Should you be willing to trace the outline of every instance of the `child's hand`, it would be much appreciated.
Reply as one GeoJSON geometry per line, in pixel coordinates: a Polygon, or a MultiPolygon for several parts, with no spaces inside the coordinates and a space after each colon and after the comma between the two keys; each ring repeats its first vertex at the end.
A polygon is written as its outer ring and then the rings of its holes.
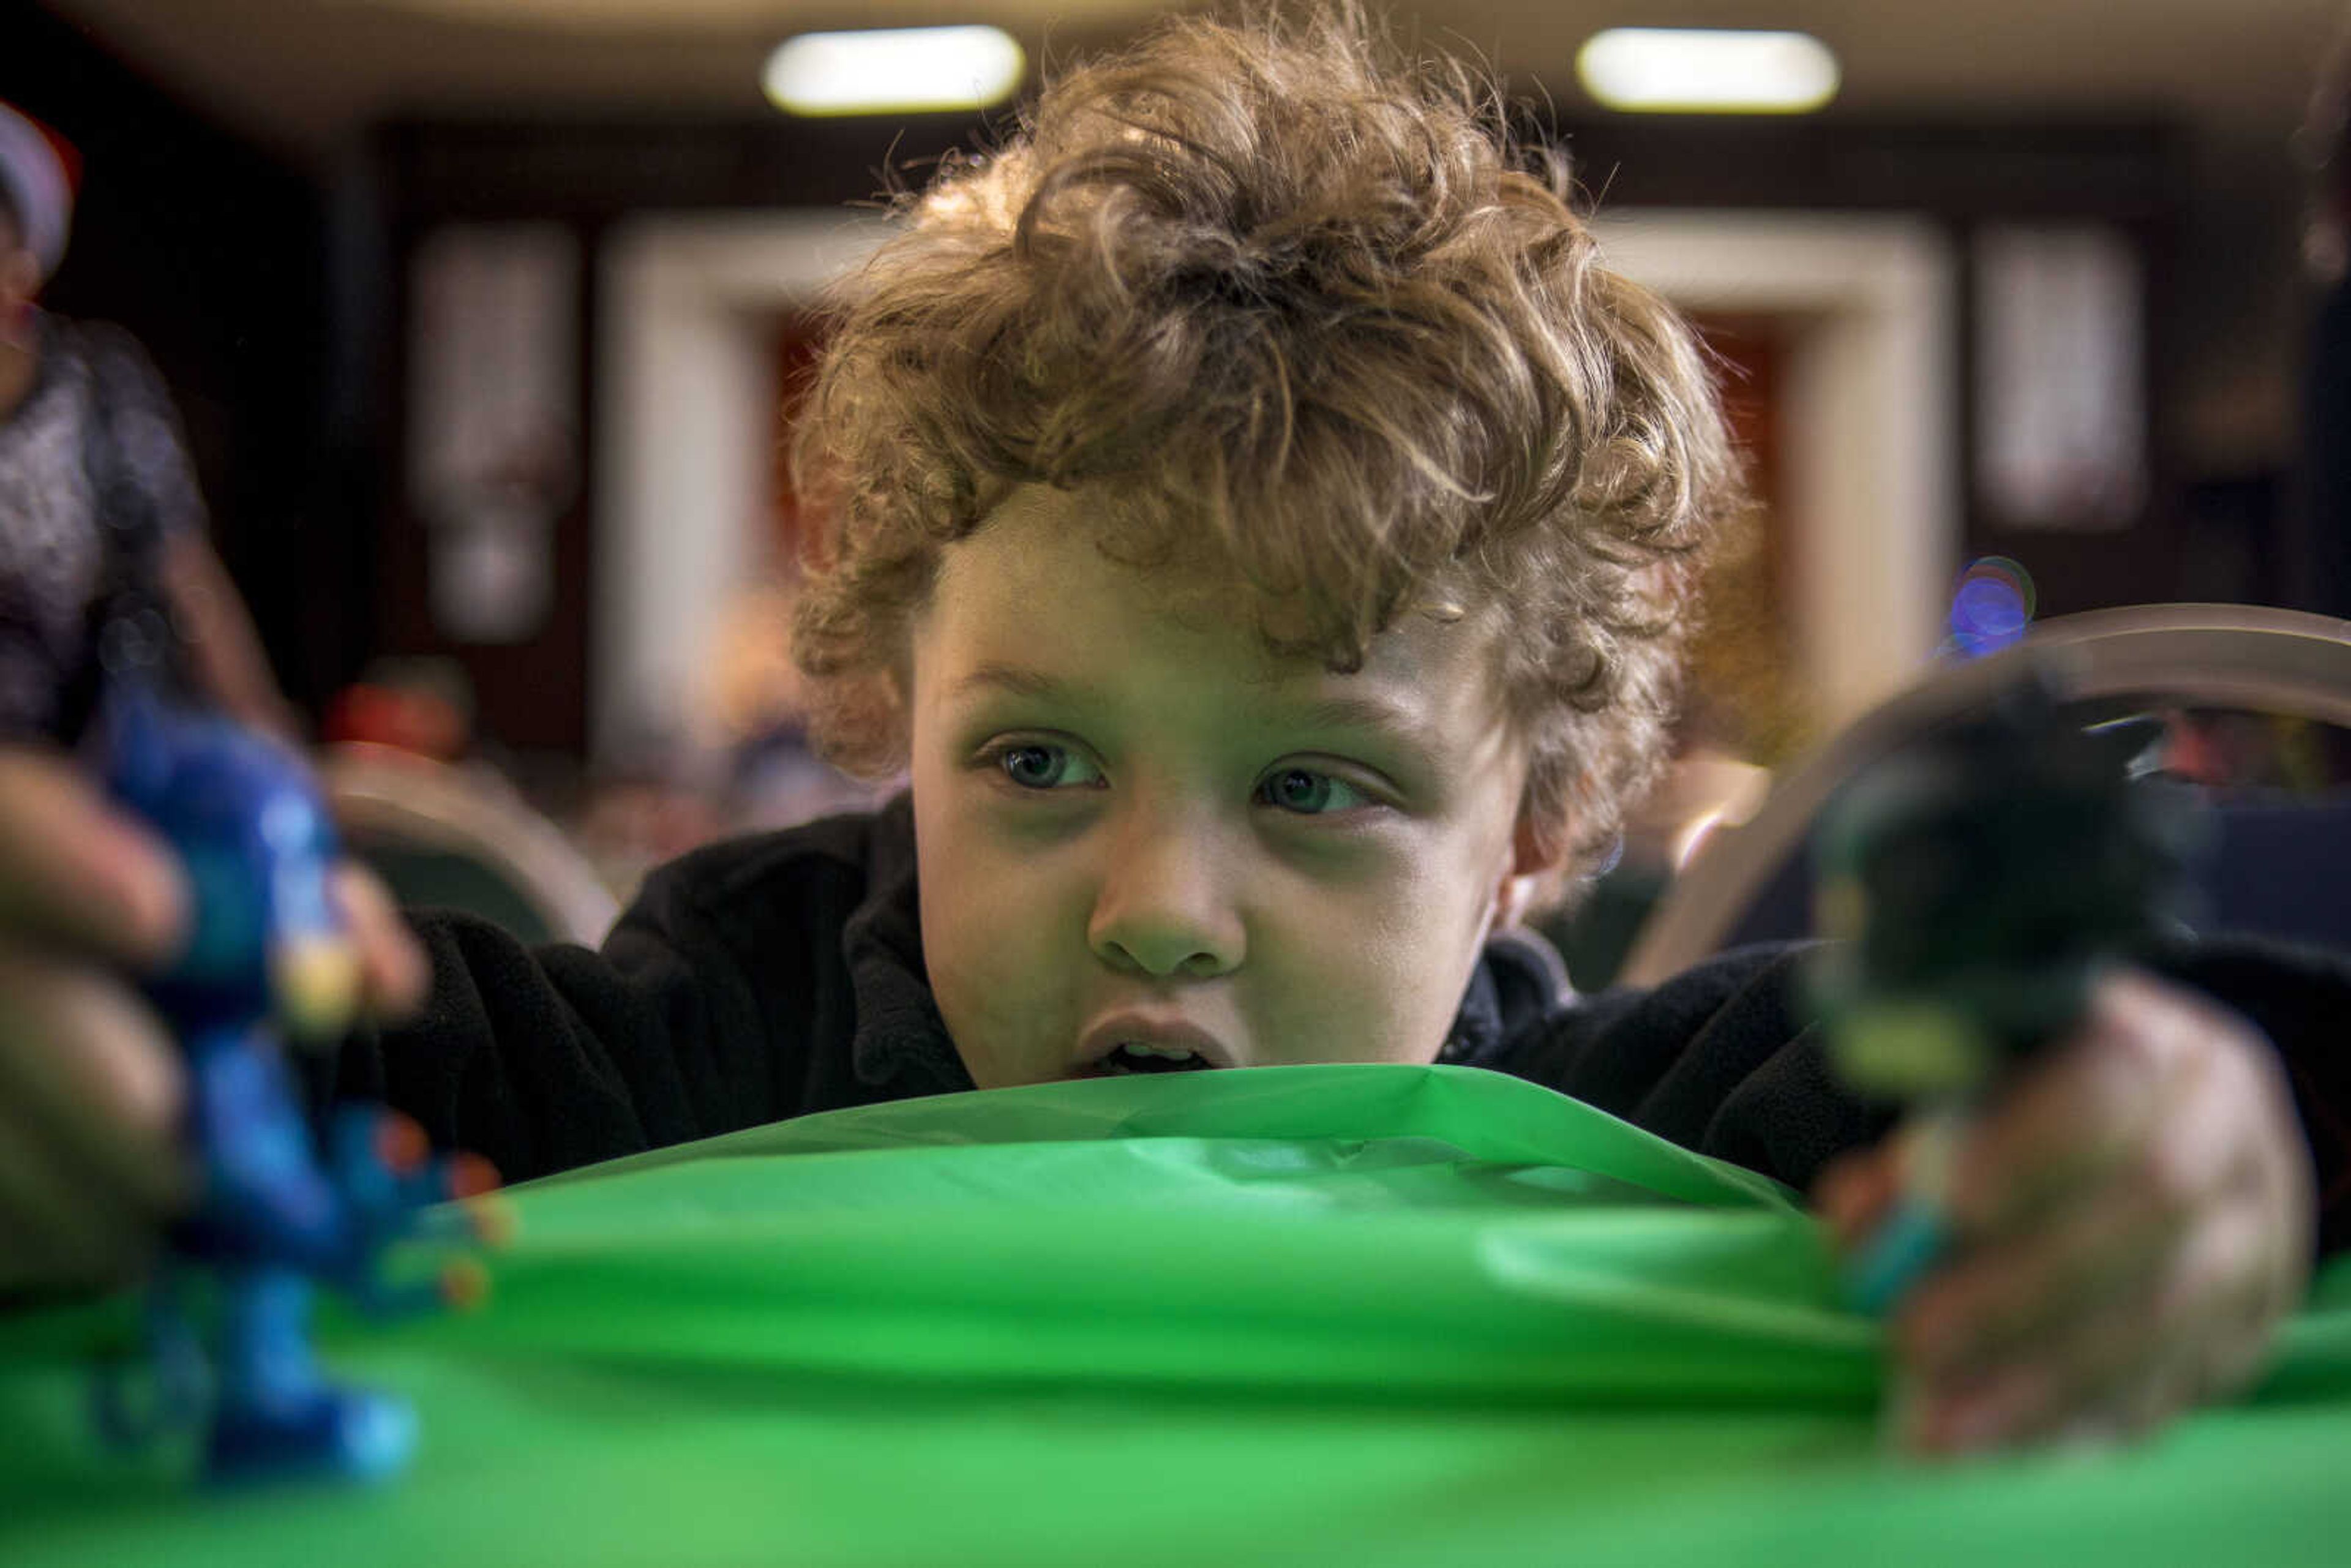
{"type": "MultiPolygon", "coordinates": [[[[62,757],[19,748],[0,748],[0,1291],[111,1282],[130,1276],[150,1252],[164,1221],[192,1197],[177,1125],[184,1092],[178,1054],[126,977],[164,966],[184,939],[186,886],[167,848],[117,811],[62,757]]],[[[383,1013],[412,1008],[423,993],[425,967],[381,887],[349,867],[341,891],[360,953],[363,1003],[383,1013]]]]}
{"type": "MultiPolygon", "coordinates": [[[[1963,1142],[1951,1177],[1952,1253],[1903,1301],[1889,1326],[1897,1386],[1897,1437],[1914,1453],[1957,1453],[2050,1439],[2111,1438],[2143,1433],[2191,1405],[2240,1390],[2259,1369],[2277,1325],[2298,1303],[2309,1265],[2313,1184],[2306,1148],[2273,1052],[2245,1022],[2197,995],[2132,972],[2100,984],[2083,1028],[1990,1109],[1963,1142]]],[[[1899,1191],[1900,1137],[1825,1169],[1813,1196],[1819,1211],[1845,1248],[1867,1236],[1899,1191]]]]}

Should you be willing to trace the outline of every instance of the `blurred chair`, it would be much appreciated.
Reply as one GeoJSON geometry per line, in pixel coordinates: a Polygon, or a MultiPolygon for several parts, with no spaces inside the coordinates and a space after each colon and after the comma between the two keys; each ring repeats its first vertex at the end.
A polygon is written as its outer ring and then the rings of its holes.
{"type": "Polygon", "coordinates": [[[362,742],[340,742],[322,747],[319,760],[321,781],[351,852],[382,877],[402,906],[446,906],[486,917],[527,942],[569,941],[593,946],[601,942],[617,913],[616,900],[587,860],[552,822],[503,789],[490,787],[458,768],[392,747],[362,742]]]}
{"type": "MultiPolygon", "coordinates": [[[[2101,711],[2152,704],[2260,710],[2351,727],[2351,622],[2298,612],[2226,604],[2158,604],[2076,614],[2040,622],[2022,645],[1972,663],[1940,666],[1831,737],[1778,779],[1751,821],[1716,831],[1663,894],[1615,978],[1628,985],[1651,986],[1730,946],[1802,936],[1811,930],[1804,841],[1828,798],[1855,772],[1938,723],[1979,708],[2030,658],[2045,658],[2067,702],[2101,711]]],[[[2199,927],[2351,945],[2351,803],[2324,796],[2307,804],[2215,803],[2215,844],[2199,881],[2206,914],[2199,927]]]]}

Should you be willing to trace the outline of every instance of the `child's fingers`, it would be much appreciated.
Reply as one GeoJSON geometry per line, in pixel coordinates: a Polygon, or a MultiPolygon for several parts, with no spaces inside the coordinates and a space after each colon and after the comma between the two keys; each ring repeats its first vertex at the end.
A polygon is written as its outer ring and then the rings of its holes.
{"type": "Polygon", "coordinates": [[[2071,1044],[2013,1087],[1959,1150],[1949,1199],[1959,1244],[1951,1261],[1911,1295],[1895,1326],[1903,1430],[1911,1447],[1931,1453],[1975,1449],[2088,1431],[2127,1437],[2252,1375],[2306,1273],[2310,1176],[2282,1075],[2265,1041],[2237,1016],[2146,976],[2120,975],[2100,984],[2088,1019],[2071,1044]]]}
{"type": "Polygon", "coordinates": [[[162,1229],[159,1216],[118,1190],[91,1180],[85,1167],[50,1145],[45,1129],[30,1126],[11,1115],[0,1121],[0,1293],[30,1287],[47,1289],[104,1285],[126,1281],[153,1250],[162,1229]]]}
{"type": "Polygon", "coordinates": [[[2059,1410],[2035,1426],[2027,1437],[2065,1446],[2115,1448],[2148,1436],[2173,1418],[2191,1409],[2205,1397],[2193,1354],[2175,1347],[2135,1379],[2116,1386],[2106,1398],[2069,1411],[2059,1410]]]}
{"type": "Polygon", "coordinates": [[[82,949],[114,961],[148,968],[165,961],[183,938],[188,896],[183,873],[168,849],[134,821],[113,810],[64,758],[18,747],[0,748],[0,930],[82,949]]]}
{"type": "Polygon", "coordinates": [[[2274,1208],[2262,1138],[2247,1131],[2259,1101],[2250,1053],[2216,1051],[2191,1060],[2174,1076],[2158,1114],[2135,1148],[2028,1225],[1989,1239],[1921,1288],[1906,1308],[1896,1330],[1903,1353],[1914,1366],[1963,1365],[2007,1355],[2011,1345],[2048,1332],[2049,1326],[2137,1284],[2155,1260],[2226,1206],[2274,1208]]]}
{"type": "Polygon", "coordinates": [[[183,1087],[178,1058],[152,1016],[111,967],[148,970],[164,963],[184,937],[188,896],[184,873],[168,848],[107,801],[62,756],[0,747],[0,1288],[97,1284],[124,1278],[152,1249],[169,1216],[189,1195],[176,1135],[183,1087]]]}
{"type": "Polygon", "coordinates": [[[1842,1155],[1824,1166],[1814,1183],[1811,1197],[1813,1210],[1827,1227],[1839,1251],[1850,1251],[1883,1223],[1901,1195],[1905,1164],[1896,1143],[1842,1155]]]}
{"type": "Polygon", "coordinates": [[[2172,988],[2134,972],[2108,977],[2094,990],[2090,1013],[2074,1039],[2017,1084],[1968,1140],[1958,1159],[1949,1203],[1955,1226],[1963,1236],[1981,1238],[2011,1230],[2137,1155],[2181,1092],[2180,1080],[2211,1053],[2216,1030],[2242,1030],[2172,988]]]}
{"type": "Polygon", "coordinates": [[[1955,1377],[2012,1358],[2023,1347],[2044,1342],[2067,1322],[2147,1290],[2178,1237],[2178,1223],[2167,1204],[2136,1183],[2116,1182],[2047,1218],[2041,1226],[1969,1251],[1928,1278],[1905,1301],[1893,1326],[1894,1345],[1905,1366],[1924,1378],[1955,1377]]]}
{"type": "Polygon", "coordinates": [[[2043,1322],[2032,1339],[2011,1342],[2004,1357],[1963,1367],[1949,1366],[1919,1374],[1912,1383],[1905,1413],[1906,1442],[1923,1452],[1954,1452],[2006,1445],[2064,1434],[2137,1435],[2199,1400],[2235,1388],[2258,1363],[2272,1324],[2262,1308],[2269,1251],[2263,1207],[2250,1192],[2220,1210],[2170,1251],[2139,1288],[2111,1293],[2085,1312],[2043,1322]]]}
{"type": "Polygon", "coordinates": [[[99,970],[65,967],[51,956],[0,952],[0,1287],[99,1285],[126,1278],[151,1251],[170,1216],[187,1202],[193,1185],[181,1155],[177,1127],[183,1088],[176,1057],[136,998],[99,970]]]}
{"type": "Polygon", "coordinates": [[[2241,1386],[2259,1368],[2278,1324],[2296,1302],[2306,1266],[2306,1176],[2279,1142],[2294,1140],[2278,1107],[2274,1064],[2250,1037],[2213,1036],[2210,1049],[2176,1076],[2170,1099],[2137,1154],[2025,1228],[1991,1240],[1925,1287],[1907,1308],[1896,1338],[1910,1384],[1905,1424],[1914,1448],[1951,1452],[2096,1430],[2116,1437],[2137,1434],[2196,1401],[2241,1386]]]}
{"type": "Polygon", "coordinates": [[[179,1057],[150,1009],[113,977],[99,970],[0,944],[0,1097],[14,1129],[43,1129],[46,1144],[68,1152],[92,1181],[160,1213],[185,1201],[190,1179],[181,1152],[179,1129],[186,1085],[179,1057]]]}
{"type": "Polygon", "coordinates": [[[363,867],[348,861],[337,868],[334,889],[360,957],[363,1005],[372,1016],[390,1021],[410,1015],[423,1003],[429,980],[429,968],[422,951],[381,882],[363,867]]]}

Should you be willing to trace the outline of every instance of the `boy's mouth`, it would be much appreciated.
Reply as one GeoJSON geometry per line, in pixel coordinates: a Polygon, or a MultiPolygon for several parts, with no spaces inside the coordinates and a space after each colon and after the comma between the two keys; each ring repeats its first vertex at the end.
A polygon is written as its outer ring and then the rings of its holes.
{"type": "Polygon", "coordinates": [[[1104,1075],[1174,1072],[1207,1070],[1212,1064],[1194,1051],[1169,1051],[1139,1042],[1121,1043],[1095,1064],[1104,1075]]]}
{"type": "Polygon", "coordinates": [[[1088,1030],[1081,1045],[1077,1071],[1083,1076],[1151,1074],[1207,1070],[1230,1065],[1230,1058],[1219,1042],[1204,1031],[1182,1019],[1149,1018],[1131,1013],[1108,1017],[1088,1030]]]}

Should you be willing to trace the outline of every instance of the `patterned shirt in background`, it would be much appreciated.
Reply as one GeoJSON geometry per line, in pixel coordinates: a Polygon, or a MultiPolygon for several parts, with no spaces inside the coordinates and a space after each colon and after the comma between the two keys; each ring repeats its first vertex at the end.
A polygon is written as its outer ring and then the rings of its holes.
{"type": "Polygon", "coordinates": [[[87,657],[93,602],[108,584],[111,550],[123,550],[122,559],[151,559],[162,539],[204,527],[204,507],[168,392],[141,348],[121,329],[40,315],[37,376],[25,401],[0,427],[0,739],[64,738],[62,700],[87,657]],[[99,485],[127,503],[103,519],[93,490],[99,485]],[[102,398],[108,420],[99,423],[102,398]]]}

